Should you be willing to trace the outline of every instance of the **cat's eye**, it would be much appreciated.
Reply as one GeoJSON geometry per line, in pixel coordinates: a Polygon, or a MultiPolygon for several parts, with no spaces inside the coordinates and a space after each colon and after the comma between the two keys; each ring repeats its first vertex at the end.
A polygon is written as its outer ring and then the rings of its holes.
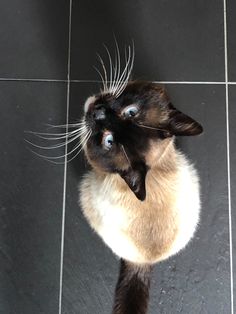
{"type": "Polygon", "coordinates": [[[103,145],[105,149],[110,150],[112,148],[114,140],[112,133],[105,133],[103,137],[103,145]]]}
{"type": "Polygon", "coordinates": [[[136,105],[129,105],[129,106],[124,109],[123,108],[122,114],[124,117],[129,118],[135,117],[139,111],[139,107],[136,105]]]}

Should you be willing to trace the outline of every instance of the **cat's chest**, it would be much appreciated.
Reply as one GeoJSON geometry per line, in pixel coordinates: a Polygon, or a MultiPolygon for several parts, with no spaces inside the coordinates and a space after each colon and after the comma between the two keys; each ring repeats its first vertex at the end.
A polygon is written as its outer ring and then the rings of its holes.
{"type": "Polygon", "coordinates": [[[109,226],[109,228],[124,228],[128,226],[129,222],[129,217],[127,208],[126,208],[121,205],[117,205],[112,202],[109,198],[109,197],[105,198],[105,199],[100,196],[96,196],[93,201],[93,206],[95,213],[96,211],[100,218],[100,223],[97,227],[100,229],[105,226],[109,226]]]}
{"type": "MultiPolygon", "coordinates": [[[[166,221],[173,215],[172,210],[175,202],[174,200],[176,192],[172,187],[172,183],[168,186],[167,184],[163,185],[159,184],[155,181],[149,182],[147,179],[147,196],[145,201],[139,201],[130,190],[125,192],[119,190],[112,182],[110,185],[104,184],[99,184],[94,181],[91,186],[91,196],[90,201],[93,209],[92,212],[96,217],[96,231],[106,228],[114,230],[120,230],[123,232],[129,232],[129,229],[138,224],[143,225],[143,228],[149,228],[150,223],[157,219],[158,218],[165,214],[166,221]]],[[[156,225],[158,228],[158,220],[156,225]]],[[[164,223],[163,218],[161,223],[164,223]]]]}
{"type": "Polygon", "coordinates": [[[166,179],[159,180],[147,178],[147,196],[144,202],[136,201],[132,194],[126,194],[118,189],[116,185],[113,181],[103,182],[98,182],[92,173],[85,179],[82,185],[81,204],[85,215],[91,226],[101,237],[108,246],[119,256],[131,261],[140,263],[149,262],[154,262],[165,258],[170,255],[175,253],[185,246],[194,233],[198,221],[199,211],[199,195],[197,179],[194,172],[191,174],[188,169],[184,169],[177,178],[172,180],[166,179]]]}
{"type": "Polygon", "coordinates": [[[134,230],[141,229],[142,234],[147,233],[148,235],[151,226],[156,229],[160,229],[158,225],[168,225],[169,221],[173,221],[175,213],[173,197],[165,197],[166,192],[163,187],[157,185],[147,188],[147,196],[145,201],[138,201],[132,192],[126,194],[120,195],[117,189],[111,187],[109,191],[101,187],[95,191],[93,188],[91,200],[94,215],[96,215],[96,231],[101,235],[105,236],[105,233],[109,237],[116,235],[122,237],[123,235],[130,237],[134,230]]]}

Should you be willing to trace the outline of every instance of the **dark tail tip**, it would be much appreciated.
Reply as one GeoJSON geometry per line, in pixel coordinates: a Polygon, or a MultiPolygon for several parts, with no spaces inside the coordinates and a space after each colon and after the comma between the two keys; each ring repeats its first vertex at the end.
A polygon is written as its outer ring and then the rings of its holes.
{"type": "Polygon", "coordinates": [[[150,278],[152,266],[148,265],[140,265],[121,260],[120,268],[120,272],[116,288],[115,295],[115,300],[113,310],[113,314],[146,314],[147,312],[149,296],[150,278]]]}

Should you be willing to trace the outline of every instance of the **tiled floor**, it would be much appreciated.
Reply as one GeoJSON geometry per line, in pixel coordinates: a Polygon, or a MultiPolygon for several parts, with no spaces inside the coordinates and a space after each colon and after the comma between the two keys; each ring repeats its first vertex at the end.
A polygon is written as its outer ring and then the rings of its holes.
{"type": "MultiPolygon", "coordinates": [[[[133,78],[141,78],[164,83],[174,104],[197,119],[203,124],[205,132],[202,136],[194,138],[184,138],[178,141],[181,148],[194,162],[199,170],[202,184],[202,207],[201,224],[193,241],[182,253],[156,266],[153,276],[149,314],[163,313],[168,314],[182,313],[187,314],[234,314],[233,287],[236,245],[236,182],[235,178],[236,168],[236,135],[234,124],[236,117],[236,41],[235,36],[236,6],[234,0],[191,0],[175,1],[165,0],[153,1],[133,0],[114,2],[106,0],[57,1],[1,0],[0,5],[0,78],[1,127],[0,199],[0,314],[110,314],[119,261],[91,230],[83,218],[78,203],[78,183],[87,166],[82,154],[67,165],[54,165],[33,154],[24,140],[30,136],[26,130],[47,132],[47,124],[63,124],[68,120],[81,118],[83,103],[86,97],[98,90],[98,76],[92,66],[97,65],[96,51],[105,56],[104,43],[114,48],[114,34],[122,47],[134,40],[136,53],[133,78]]],[[[56,152],[63,155],[63,149],[56,152]]]]}

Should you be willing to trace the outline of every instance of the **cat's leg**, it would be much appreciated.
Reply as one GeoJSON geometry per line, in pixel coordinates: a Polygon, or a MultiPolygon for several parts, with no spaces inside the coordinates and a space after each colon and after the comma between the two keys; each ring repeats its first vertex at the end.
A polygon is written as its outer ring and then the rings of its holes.
{"type": "Polygon", "coordinates": [[[131,263],[121,259],[120,270],[119,276],[116,288],[115,294],[115,298],[113,310],[113,314],[146,314],[147,312],[149,296],[150,278],[152,267],[151,265],[143,265],[131,263]]]}

